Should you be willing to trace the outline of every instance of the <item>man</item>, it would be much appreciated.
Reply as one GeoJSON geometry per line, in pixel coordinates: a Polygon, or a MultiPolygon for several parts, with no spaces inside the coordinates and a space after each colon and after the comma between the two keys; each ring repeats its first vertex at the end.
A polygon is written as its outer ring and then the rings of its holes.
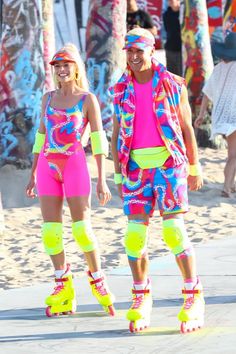
{"type": "Polygon", "coordinates": [[[165,45],[166,59],[166,64],[168,71],[169,71],[177,75],[182,76],[182,53],[181,49],[182,45],[181,36],[181,32],[179,18],[180,0],[168,0],[168,6],[167,10],[163,13],[163,21],[167,36],[165,45]]]}
{"type": "Polygon", "coordinates": [[[127,31],[128,31],[134,28],[139,27],[147,29],[148,29],[155,37],[157,33],[157,29],[153,22],[153,21],[149,13],[143,10],[139,9],[136,0],[127,0],[127,31]]]}
{"type": "Polygon", "coordinates": [[[200,166],[198,160],[197,146],[192,126],[190,109],[184,79],[168,72],[165,67],[153,58],[154,46],[154,38],[150,32],[144,29],[137,28],[128,32],[125,38],[125,48],[127,55],[127,69],[120,79],[110,91],[113,95],[115,112],[112,140],[112,149],[115,171],[115,182],[118,187],[119,194],[123,200],[124,213],[128,216],[128,225],[125,237],[125,247],[134,282],[133,289],[133,303],[127,314],[127,318],[130,322],[130,332],[139,331],[149,325],[152,304],[151,289],[151,282],[148,275],[147,235],[149,219],[153,214],[156,201],[162,218],[164,240],[174,254],[184,281],[184,304],[178,316],[181,323],[181,332],[191,331],[203,325],[204,307],[204,302],[200,280],[197,276],[194,251],[187,234],[184,223],[183,214],[188,211],[187,185],[192,192],[202,187],[202,180],[200,166]]]}

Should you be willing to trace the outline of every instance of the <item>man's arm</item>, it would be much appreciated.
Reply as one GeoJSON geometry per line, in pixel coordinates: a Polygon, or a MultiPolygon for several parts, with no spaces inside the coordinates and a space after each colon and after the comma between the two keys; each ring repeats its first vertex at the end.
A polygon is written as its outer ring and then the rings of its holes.
{"type": "Polygon", "coordinates": [[[147,29],[155,36],[157,35],[157,30],[156,26],[155,26],[153,21],[152,18],[148,12],[143,11],[144,28],[147,29]]]}
{"type": "Polygon", "coordinates": [[[119,195],[122,200],[122,184],[121,167],[119,161],[118,153],[117,148],[117,143],[119,132],[119,124],[117,120],[115,114],[113,117],[113,130],[111,142],[111,147],[114,165],[115,174],[114,177],[114,181],[116,185],[117,183],[118,193],[119,195]]]}
{"type": "Polygon", "coordinates": [[[188,178],[188,184],[190,190],[198,190],[202,185],[202,177],[200,173],[191,173],[191,169],[196,170],[200,169],[199,165],[198,150],[196,139],[194,134],[194,130],[192,126],[192,117],[191,110],[188,99],[188,94],[187,90],[185,86],[183,86],[182,89],[180,104],[180,110],[179,119],[182,131],[184,141],[186,148],[186,152],[190,167],[190,171],[188,178]],[[195,166],[193,168],[190,166],[195,166]]]}
{"type": "Polygon", "coordinates": [[[117,143],[119,131],[119,125],[115,115],[113,117],[113,129],[111,141],[111,146],[112,154],[113,158],[114,166],[115,173],[121,173],[121,170],[118,155],[117,147],[117,143]]]}

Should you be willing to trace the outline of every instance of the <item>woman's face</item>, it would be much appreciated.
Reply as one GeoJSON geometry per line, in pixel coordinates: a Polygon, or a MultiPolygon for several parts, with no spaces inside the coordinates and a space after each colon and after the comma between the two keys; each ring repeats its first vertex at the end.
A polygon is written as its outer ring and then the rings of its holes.
{"type": "Polygon", "coordinates": [[[58,82],[63,83],[67,82],[72,81],[75,79],[75,74],[76,68],[75,63],[70,62],[66,61],[59,61],[54,64],[54,66],[55,74],[58,81],[58,82]]]}

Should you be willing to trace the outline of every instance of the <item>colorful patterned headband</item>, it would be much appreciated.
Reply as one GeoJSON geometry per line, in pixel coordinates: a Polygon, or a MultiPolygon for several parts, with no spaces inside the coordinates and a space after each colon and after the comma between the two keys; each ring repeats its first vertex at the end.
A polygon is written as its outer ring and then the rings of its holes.
{"type": "Polygon", "coordinates": [[[49,64],[53,65],[57,62],[59,61],[76,62],[76,61],[70,53],[66,51],[60,51],[58,52],[57,52],[49,63],[49,64]]]}
{"type": "Polygon", "coordinates": [[[153,47],[155,43],[155,39],[150,38],[135,34],[127,34],[125,37],[125,45],[123,48],[123,49],[134,48],[141,49],[143,50],[148,47],[153,47]]]}

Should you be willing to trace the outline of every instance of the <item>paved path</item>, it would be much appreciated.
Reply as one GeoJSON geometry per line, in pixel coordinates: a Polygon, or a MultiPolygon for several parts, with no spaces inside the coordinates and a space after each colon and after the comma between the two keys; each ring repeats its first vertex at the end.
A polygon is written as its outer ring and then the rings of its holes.
{"type": "Polygon", "coordinates": [[[141,334],[131,334],[128,330],[128,323],[125,318],[125,313],[130,304],[130,298],[131,276],[128,268],[120,268],[112,270],[108,274],[109,285],[116,296],[116,303],[117,315],[113,318],[104,314],[96,303],[90,292],[87,280],[84,276],[76,280],[76,284],[78,303],[78,313],[73,316],[61,318],[45,318],[43,303],[45,298],[51,290],[51,284],[41,284],[30,287],[4,291],[0,291],[0,354],[45,354],[49,353],[66,354],[95,354],[99,353],[118,354],[162,354],[166,353],[219,354],[236,354],[236,237],[223,240],[212,241],[196,246],[199,273],[205,289],[206,311],[205,328],[190,334],[180,334],[178,322],[176,316],[182,303],[180,292],[182,285],[178,270],[171,255],[156,259],[151,262],[150,270],[153,286],[154,305],[150,329],[141,334]]]}

